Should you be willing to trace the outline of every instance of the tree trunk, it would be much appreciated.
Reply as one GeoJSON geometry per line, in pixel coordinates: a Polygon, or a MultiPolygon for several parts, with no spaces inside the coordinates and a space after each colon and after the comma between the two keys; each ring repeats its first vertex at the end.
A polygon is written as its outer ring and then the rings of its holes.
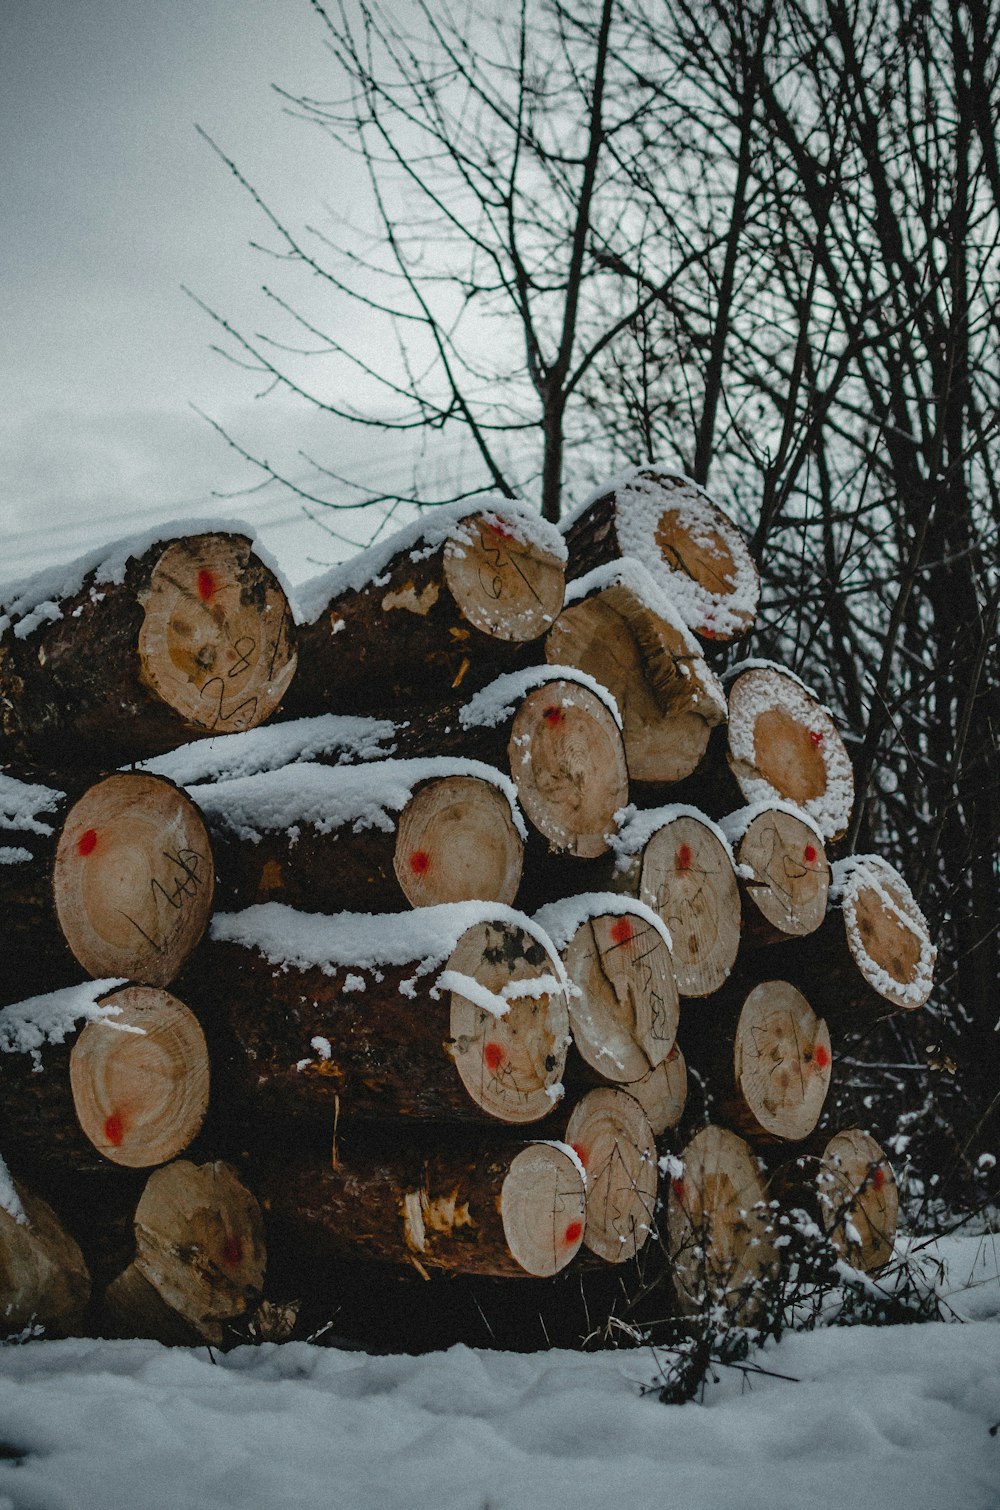
{"type": "Polygon", "coordinates": [[[760,589],[759,576],[741,532],[701,487],[686,477],[643,467],[607,490],[576,514],[563,526],[569,553],[569,578],[574,579],[619,557],[632,557],[642,563],[673,602],[691,630],[707,641],[730,641],[747,633],[754,625],[760,589]]]}
{"type": "Polygon", "coordinates": [[[622,1089],[600,1087],[587,1093],[575,1106],[566,1125],[565,1141],[572,1146],[587,1174],[587,1222],[583,1240],[588,1249],[611,1264],[630,1261],[645,1244],[652,1230],[658,1183],[656,1147],[652,1130],[640,1103],[622,1089]]]}
{"type": "Polygon", "coordinates": [[[38,591],[5,606],[10,623],[0,640],[0,728],[14,751],[30,760],[61,762],[81,756],[103,766],[161,752],[193,737],[254,727],[274,713],[295,673],[294,631],[285,595],[275,577],[252,552],[250,540],[241,535],[204,534],[156,543],[130,556],[127,541],[119,548],[121,568],[91,569],[57,587],[59,602],[37,602],[38,591]]]}
{"type": "Polygon", "coordinates": [[[41,1328],[49,1338],[78,1334],[90,1296],[90,1277],[80,1249],[61,1224],[49,1204],[13,1181],[9,1190],[13,1198],[0,1206],[0,1340],[16,1340],[21,1333],[41,1328]]]}
{"type": "Polygon", "coordinates": [[[721,827],[734,848],[743,908],[743,941],[753,947],[807,936],[819,928],[825,917],[830,881],[830,869],[820,831],[797,810],[774,803],[764,808],[745,808],[722,819],[721,827]]]}

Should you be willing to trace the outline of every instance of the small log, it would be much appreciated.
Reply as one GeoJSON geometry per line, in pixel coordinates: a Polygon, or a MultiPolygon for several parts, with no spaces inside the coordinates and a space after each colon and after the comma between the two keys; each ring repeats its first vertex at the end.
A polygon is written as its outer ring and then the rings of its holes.
{"type": "Polygon", "coordinates": [[[609,1263],[622,1263],[632,1259],[645,1244],[651,1232],[658,1185],[656,1148],[653,1132],[640,1104],[624,1090],[601,1086],[587,1093],[575,1106],[566,1125],[565,1141],[574,1149],[587,1175],[587,1220],[583,1240],[589,1250],[609,1263]]]}
{"type": "Polygon", "coordinates": [[[521,881],[525,830],[510,780],[479,762],[443,758],[406,761],[383,761],[347,769],[305,763],[194,788],[212,835],[219,903],[230,910],[273,899],[306,911],[354,910],[380,912],[473,899],[512,904],[521,881]]]}
{"type": "Polygon", "coordinates": [[[91,1171],[113,1164],[129,1168],[147,1168],[172,1158],[187,1148],[201,1128],[208,1102],[209,1062],[205,1039],[197,1020],[184,1004],[163,990],[136,985],[110,991],[108,982],[94,982],[9,1006],[0,1013],[0,1124],[5,1144],[18,1165],[36,1171],[91,1171]]]}
{"type": "Polygon", "coordinates": [[[819,928],[825,918],[830,882],[830,870],[820,829],[800,811],[786,804],[772,803],[762,807],[745,808],[720,820],[720,826],[733,847],[743,906],[743,942],[755,947],[807,936],[819,928]]]}
{"type": "Polygon", "coordinates": [[[607,893],[590,893],[542,908],[535,919],[556,946],[575,991],[570,993],[569,1010],[572,1039],[584,1063],[602,1080],[619,1083],[639,1080],[666,1059],[675,1041],[680,1010],[670,951],[670,939],[658,915],[639,901],[607,893]]]}
{"type": "Polygon", "coordinates": [[[872,1136],[858,1127],[838,1130],[832,1137],[824,1134],[813,1151],[800,1155],[793,1164],[778,1171],[772,1182],[784,1206],[800,1206],[823,1227],[839,1256],[854,1268],[867,1273],[876,1273],[892,1259],[898,1219],[899,1196],[894,1173],[884,1150],[872,1136]]]}
{"type": "Polygon", "coordinates": [[[193,962],[185,983],[188,997],[201,1003],[203,1019],[223,1017],[233,1034],[244,1075],[269,1104],[343,1112],[345,1118],[396,1115],[425,1119],[526,1123],[543,1119],[559,1097],[568,1041],[567,984],[559,958],[541,930],[523,915],[493,904],[462,903],[385,916],[301,914],[274,902],[213,920],[211,945],[193,962]]]}
{"type": "Polygon", "coordinates": [[[726,513],[692,479],[657,468],[636,469],[586,502],[563,526],[569,553],[569,575],[572,580],[619,557],[631,557],[643,563],[674,603],[690,629],[706,640],[730,641],[746,634],[754,625],[760,590],[759,574],[740,531],[726,513]]]}
{"type": "Polygon", "coordinates": [[[726,720],[726,700],[721,684],[702,658],[698,645],[674,607],[643,566],[632,560],[620,560],[598,568],[570,585],[564,608],[546,638],[545,655],[549,664],[573,666],[589,674],[612,692],[620,711],[630,780],[638,784],[675,782],[691,774],[704,755],[712,727],[726,720]]]}
{"type": "Polygon", "coordinates": [[[678,1124],[684,1113],[687,1097],[687,1072],[684,1057],[676,1043],[664,1060],[639,1079],[621,1087],[640,1104],[656,1138],[678,1124]]]}
{"type": "Polygon", "coordinates": [[[617,853],[615,884],[648,904],[662,920],[670,934],[675,978],[680,997],[703,997],[718,991],[729,976],[739,951],[741,908],[732,850],[719,828],[700,811],[673,805],[640,812],[621,829],[614,846],[617,853]]]}
{"type": "Polygon", "coordinates": [[[66,761],[71,751],[101,764],[155,754],[198,736],[253,727],[275,712],[296,670],[294,631],[285,594],[274,575],[253,552],[251,540],[240,534],[206,533],[148,544],[148,539],[121,542],[93,557],[33,580],[4,610],[0,643],[0,728],[14,750],[28,759],[66,761]]]}
{"type": "Polygon", "coordinates": [[[777,1274],[778,1264],[773,1220],[759,1166],[747,1144],[733,1131],[711,1124],[695,1134],[678,1159],[671,1159],[666,1192],[666,1251],[673,1268],[673,1283],[681,1311],[687,1314],[710,1313],[720,1306],[735,1324],[749,1324],[762,1317],[766,1286],[777,1274]]]}
{"type": "Polygon", "coordinates": [[[65,1230],[50,1205],[11,1179],[0,1159],[0,1341],[15,1340],[26,1331],[35,1336],[40,1328],[47,1337],[68,1337],[80,1329],[90,1296],[90,1277],[80,1248],[65,1230]]]}
{"type": "Polygon", "coordinates": [[[266,1263],[263,1221],[257,1201],[242,1184],[231,1167],[219,1161],[198,1166],[181,1159],[151,1174],[136,1209],[134,1222],[136,1254],[133,1264],[107,1288],[104,1306],[118,1336],[146,1336],[172,1345],[196,1339],[219,1347],[227,1338],[227,1324],[246,1314],[260,1300],[266,1263]]]}
{"type": "Polygon", "coordinates": [[[552,1276],[567,1265],[582,1245],[587,1208],[584,1179],[571,1150],[556,1143],[533,1143],[512,1147],[484,1147],[465,1153],[445,1149],[426,1157],[401,1144],[378,1151],[355,1149],[329,1168],[295,1164],[262,1179],[268,1222],[284,1252],[294,1252],[298,1268],[307,1273],[317,1260],[359,1260],[414,1267],[420,1272],[517,1277],[552,1276]]]}
{"type": "Polygon", "coordinates": [[[466,504],[440,509],[298,590],[304,620],[300,628],[301,669],[286,705],[295,714],[366,712],[404,717],[415,700],[446,700],[460,687],[464,696],[521,660],[523,643],[539,638],[555,620],[563,601],[565,549],[558,533],[521,505],[493,498],[476,513],[466,504]]]}

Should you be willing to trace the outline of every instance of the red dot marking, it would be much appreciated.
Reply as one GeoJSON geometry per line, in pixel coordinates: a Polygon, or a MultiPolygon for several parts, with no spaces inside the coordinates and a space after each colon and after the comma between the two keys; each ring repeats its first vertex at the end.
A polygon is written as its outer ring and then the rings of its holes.
{"type": "Polygon", "coordinates": [[[97,831],[93,829],[89,829],[83,833],[78,843],[78,850],[80,855],[85,857],[91,854],[96,847],[98,838],[97,831]]]}
{"type": "Polygon", "coordinates": [[[544,710],[543,717],[549,724],[555,726],[562,722],[564,716],[562,710],[555,706],[550,706],[544,710]]]}
{"type": "Polygon", "coordinates": [[[814,1051],[814,1063],[821,1069],[826,1068],[830,1061],[830,1056],[824,1045],[818,1045],[814,1051]]]}
{"type": "Polygon", "coordinates": [[[496,1073],[506,1060],[506,1052],[502,1045],[493,1041],[485,1044],[483,1051],[483,1059],[486,1066],[491,1072],[496,1073]]]}
{"type": "Polygon", "coordinates": [[[120,1113],[114,1112],[107,1117],[104,1124],[104,1133],[106,1141],[115,1148],[120,1147],[124,1137],[124,1120],[120,1113]]]}
{"type": "Polygon", "coordinates": [[[872,1175],[872,1186],[876,1192],[881,1191],[885,1185],[886,1179],[885,1171],[880,1167],[876,1167],[872,1175]]]}
{"type": "Polygon", "coordinates": [[[207,602],[214,596],[217,586],[214,574],[209,570],[204,568],[198,571],[197,580],[197,591],[203,602],[207,602]]]}
{"type": "Polygon", "coordinates": [[[670,1051],[666,1057],[666,1062],[671,1063],[677,1061],[679,1050],[675,1047],[670,1050],[670,1051]]]}
{"type": "Polygon", "coordinates": [[[416,875],[421,876],[427,873],[430,866],[430,857],[424,850],[419,850],[412,853],[409,858],[409,864],[412,871],[416,875]]]}
{"type": "Polygon", "coordinates": [[[587,1168],[587,1153],[585,1149],[578,1144],[574,1143],[570,1145],[584,1167],[587,1168]]]}
{"type": "Polygon", "coordinates": [[[680,1201],[684,1200],[685,1196],[685,1185],[682,1179],[676,1178],[671,1181],[671,1190],[676,1199],[680,1201]]]}
{"type": "Polygon", "coordinates": [[[805,847],[804,856],[807,863],[812,863],[816,861],[817,857],[817,852],[816,847],[810,844],[805,847]]]}
{"type": "Polygon", "coordinates": [[[814,747],[819,747],[822,743],[824,737],[822,731],[810,731],[809,738],[814,747]]]}
{"type": "Polygon", "coordinates": [[[612,927],[611,932],[612,940],[617,944],[621,944],[626,943],[632,939],[634,935],[634,931],[628,919],[623,917],[612,927]]]}
{"type": "Polygon", "coordinates": [[[564,1243],[571,1244],[578,1242],[582,1235],[583,1228],[580,1222],[576,1221],[569,1224],[566,1229],[564,1235],[564,1243]]]}
{"type": "Polygon", "coordinates": [[[514,531],[498,522],[488,521],[488,527],[490,531],[501,538],[506,539],[513,538],[514,531]]]}
{"type": "Polygon", "coordinates": [[[684,843],[679,846],[676,857],[676,869],[679,871],[685,871],[691,868],[693,857],[691,849],[688,844],[684,843]]]}
{"type": "Polygon", "coordinates": [[[234,1236],[230,1236],[224,1242],[222,1248],[222,1259],[228,1266],[235,1266],[241,1262],[243,1254],[242,1245],[239,1239],[234,1236]]]}

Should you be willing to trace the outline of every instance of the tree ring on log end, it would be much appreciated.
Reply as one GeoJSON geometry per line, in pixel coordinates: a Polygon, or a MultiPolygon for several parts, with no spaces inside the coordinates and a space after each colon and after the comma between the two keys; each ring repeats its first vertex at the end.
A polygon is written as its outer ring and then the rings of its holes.
{"type": "Polygon", "coordinates": [[[200,1130],[209,1100],[209,1060],[204,1034],[192,1011],[166,991],[131,985],[102,999],[102,1007],[117,1007],[120,1014],[86,1024],[70,1054],[70,1080],[76,1114],[82,1130],[98,1151],[113,1163],[136,1169],[167,1162],[185,1149],[200,1130]]]}
{"type": "Polygon", "coordinates": [[[571,996],[569,1010],[574,1041],[584,1061],[603,1078],[617,1082],[636,1081],[665,1059],[675,1042],[679,1013],[679,1001],[670,953],[662,937],[650,923],[637,914],[621,913],[588,918],[576,931],[563,953],[568,975],[582,994],[571,996]]]}
{"type": "Polygon", "coordinates": [[[737,881],[730,854],[712,828],[694,816],[682,815],[667,822],[650,839],[643,854],[639,896],[658,912],[672,937],[674,974],[680,996],[703,997],[719,989],[730,973],[739,949],[741,908],[737,881]]]}
{"type": "Polygon", "coordinates": [[[539,1143],[523,1149],[513,1159],[501,1189],[500,1211],[506,1242],[513,1257],[529,1275],[549,1277],[564,1268],[578,1252],[584,1237],[587,1208],[586,1190],[580,1171],[569,1154],[555,1146],[539,1143]]]}
{"type": "Polygon", "coordinates": [[[830,1139],[820,1159],[816,1180],[820,1210],[824,1226],[839,1254],[856,1269],[874,1273],[892,1259],[898,1216],[898,1191],[893,1171],[883,1150],[876,1140],[859,1128],[841,1130],[830,1139]]]}
{"type": "Polygon", "coordinates": [[[885,1000],[902,1009],[913,1010],[923,1006],[931,995],[936,954],[923,913],[899,872],[880,856],[863,856],[844,863],[849,867],[841,902],[849,949],[866,982],[885,1000]]]}
{"type": "Polygon", "coordinates": [[[58,845],[52,879],[57,917],[68,946],[82,967],[94,978],[117,977],[154,986],[168,986],[202,936],[211,911],[214,875],[210,841],[198,810],[182,790],[162,778],[140,773],[117,773],[89,788],[69,812],[58,845]]]}
{"type": "Polygon", "coordinates": [[[587,1093],[575,1106],[568,1122],[565,1139],[576,1151],[587,1173],[587,1224],[583,1242],[591,1251],[609,1263],[630,1261],[646,1242],[652,1229],[657,1189],[657,1159],[655,1142],[651,1127],[639,1103],[623,1089],[600,1088],[587,1093]]]}
{"type": "Polygon", "coordinates": [[[449,776],[423,784],[411,797],[399,817],[393,864],[395,875],[408,902],[414,907],[471,900],[493,901],[511,906],[520,885],[523,861],[523,844],[512,819],[510,802],[494,784],[477,777],[449,776]]]}
{"type": "Polygon", "coordinates": [[[562,608],[565,580],[564,566],[557,557],[532,540],[523,538],[499,516],[480,514],[464,519],[444,548],[443,565],[446,584],[463,616],[479,631],[502,640],[520,642],[532,640],[545,633],[562,608]]]}
{"type": "Polygon", "coordinates": [[[460,1078],[475,1103],[495,1118],[508,1123],[530,1123],[548,1115],[558,1097],[568,1044],[568,1014],[564,991],[556,976],[556,966],[542,945],[524,930],[506,923],[480,922],[465,931],[448,961],[447,970],[470,977],[477,986],[507,1004],[508,1010],[501,1016],[452,988],[450,1000],[450,1047],[460,1078]]]}
{"type": "Polygon", "coordinates": [[[772,808],[760,813],[750,822],[738,847],[738,861],[752,870],[754,878],[746,883],[757,909],[766,921],[789,937],[804,937],[818,929],[825,917],[830,883],[830,869],[823,846],[813,826],[785,810],[772,808]]]}
{"type": "Polygon", "coordinates": [[[610,710],[596,694],[578,683],[556,679],[532,690],[521,703],[514,718],[508,748],[510,768],[523,812],[554,849],[585,859],[595,858],[608,850],[610,838],[618,830],[615,816],[628,802],[628,774],[621,732],[610,710]]]}
{"type": "Polygon", "coordinates": [[[157,561],[143,598],[144,618],[139,632],[138,647],[141,681],[196,733],[223,733],[254,728],[275,712],[292,679],[296,664],[292,622],[286,597],[276,578],[252,552],[249,539],[238,535],[204,534],[173,542],[157,561]]]}
{"type": "Polygon", "coordinates": [[[817,825],[827,841],[842,837],[848,826],[854,802],[854,777],[850,758],[831,715],[795,676],[782,671],[779,667],[753,666],[736,676],[729,687],[729,766],[749,805],[779,799],[798,805],[817,825]]]}
{"type": "Polygon", "coordinates": [[[771,1214],[757,1163],[745,1141],[729,1130],[712,1124],[700,1130],[681,1153],[682,1171],[673,1173],[667,1191],[667,1251],[672,1264],[675,1291],[682,1309],[690,1314],[720,1303],[737,1323],[751,1322],[762,1306],[761,1283],[778,1271],[771,1214]]]}
{"type": "Polygon", "coordinates": [[[797,1141],[807,1137],[816,1126],[830,1083],[832,1067],[830,1036],[825,1020],[818,1018],[803,995],[785,980],[761,982],[746,998],[738,1020],[733,1048],[735,1082],[750,1113],[763,1132],[779,1139],[797,1141]]]}
{"type": "Polygon", "coordinates": [[[658,1137],[669,1128],[677,1125],[683,1114],[687,1097],[687,1078],[686,1063],[679,1047],[675,1046],[663,1061],[638,1080],[624,1084],[621,1088],[637,1100],[645,1113],[654,1136],[658,1137]]]}

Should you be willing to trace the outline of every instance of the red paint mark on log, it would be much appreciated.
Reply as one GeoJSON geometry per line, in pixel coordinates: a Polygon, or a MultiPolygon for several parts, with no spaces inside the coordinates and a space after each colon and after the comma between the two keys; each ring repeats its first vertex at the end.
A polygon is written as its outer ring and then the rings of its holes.
{"type": "Polygon", "coordinates": [[[613,941],[617,944],[621,944],[629,942],[634,937],[634,931],[628,919],[623,917],[618,922],[614,924],[611,930],[611,936],[613,941]]]}
{"type": "Polygon", "coordinates": [[[124,1120],[121,1114],[113,1111],[106,1119],[104,1125],[104,1133],[107,1142],[114,1147],[120,1147],[124,1137],[124,1120]]]}
{"type": "Polygon", "coordinates": [[[543,716],[546,722],[553,726],[560,724],[563,720],[563,712],[559,707],[551,706],[544,710],[543,716]]]}
{"type": "Polygon", "coordinates": [[[574,1143],[570,1145],[586,1170],[587,1164],[587,1151],[579,1144],[574,1143]]]}
{"type": "Polygon", "coordinates": [[[807,863],[813,863],[816,861],[818,852],[814,846],[810,844],[805,847],[804,856],[807,863]]]}
{"type": "Polygon", "coordinates": [[[564,1235],[564,1242],[567,1244],[573,1244],[579,1241],[582,1235],[583,1230],[582,1225],[578,1220],[569,1224],[566,1229],[564,1235]]]}
{"type": "Polygon", "coordinates": [[[485,1044],[483,1051],[483,1059],[486,1066],[492,1073],[496,1073],[506,1061],[507,1055],[502,1045],[494,1041],[490,1041],[485,1044]]]}
{"type": "Polygon", "coordinates": [[[514,535],[514,531],[508,527],[498,522],[492,521],[488,521],[487,526],[492,533],[503,539],[511,539],[514,535]]]}
{"type": "Polygon", "coordinates": [[[78,851],[81,856],[85,857],[90,855],[96,847],[98,838],[96,830],[92,829],[87,829],[78,842],[78,851]]]}
{"type": "Polygon", "coordinates": [[[671,1189],[674,1196],[678,1201],[684,1201],[686,1192],[683,1179],[676,1178],[671,1181],[671,1189]]]}
{"type": "Polygon", "coordinates": [[[809,737],[813,746],[818,748],[822,743],[824,737],[822,731],[810,731],[809,737]]]}
{"type": "Polygon", "coordinates": [[[877,1192],[882,1190],[886,1182],[886,1175],[884,1169],[877,1165],[873,1172],[871,1181],[873,1189],[877,1192]]]}
{"type": "Polygon", "coordinates": [[[814,1060],[816,1065],[821,1069],[826,1068],[830,1061],[830,1056],[824,1045],[818,1045],[814,1051],[814,1060]]]}
{"type": "Polygon", "coordinates": [[[414,874],[420,876],[425,875],[430,866],[430,857],[424,850],[419,850],[412,853],[409,858],[409,866],[414,874]]]}
{"type": "Polygon", "coordinates": [[[209,602],[214,595],[217,589],[216,579],[210,570],[204,568],[199,570],[197,577],[197,592],[203,602],[209,602]]]}
{"type": "Polygon", "coordinates": [[[666,1062],[671,1063],[677,1061],[679,1050],[675,1047],[670,1050],[670,1051],[666,1057],[666,1062]]]}
{"type": "Polygon", "coordinates": [[[688,844],[682,843],[679,848],[676,856],[675,867],[677,871],[686,871],[691,868],[693,860],[692,850],[688,844]]]}
{"type": "Polygon", "coordinates": [[[222,1259],[227,1265],[234,1267],[242,1261],[243,1253],[242,1244],[236,1236],[231,1236],[225,1239],[222,1248],[222,1259]]]}

